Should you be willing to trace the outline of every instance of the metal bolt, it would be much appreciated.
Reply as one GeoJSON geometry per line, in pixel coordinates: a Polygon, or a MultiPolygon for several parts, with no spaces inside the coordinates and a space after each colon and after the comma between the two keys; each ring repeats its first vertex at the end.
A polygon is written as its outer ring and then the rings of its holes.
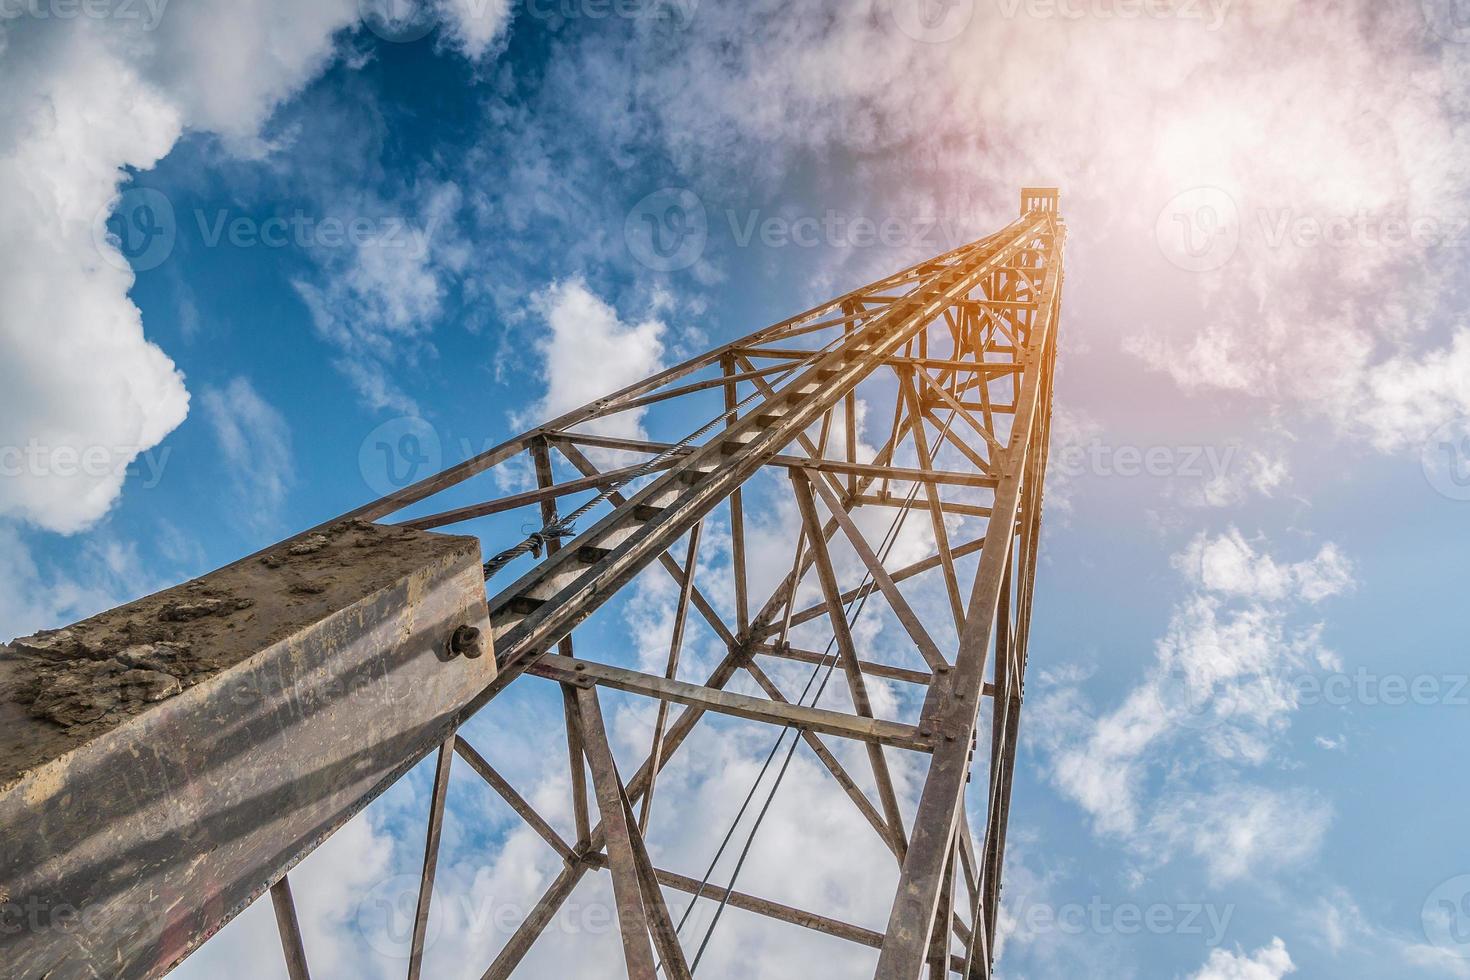
{"type": "Polygon", "coordinates": [[[585,664],[581,663],[575,664],[573,669],[576,671],[585,671],[585,664]]]}
{"type": "Polygon", "coordinates": [[[462,655],[470,659],[478,659],[484,653],[481,641],[481,632],[478,628],[466,624],[458,626],[451,635],[448,646],[449,653],[453,656],[458,656],[462,655]]]}

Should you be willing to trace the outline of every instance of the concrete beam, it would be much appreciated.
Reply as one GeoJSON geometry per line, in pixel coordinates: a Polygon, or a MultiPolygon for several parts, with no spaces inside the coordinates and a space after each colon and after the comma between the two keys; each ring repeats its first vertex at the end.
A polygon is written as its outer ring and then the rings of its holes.
{"type": "Polygon", "coordinates": [[[71,626],[0,645],[0,962],[16,977],[159,977],[194,949],[450,734],[454,714],[495,678],[478,540],[350,521],[71,626]],[[480,657],[464,639],[451,651],[449,639],[462,625],[480,629],[480,657]]]}

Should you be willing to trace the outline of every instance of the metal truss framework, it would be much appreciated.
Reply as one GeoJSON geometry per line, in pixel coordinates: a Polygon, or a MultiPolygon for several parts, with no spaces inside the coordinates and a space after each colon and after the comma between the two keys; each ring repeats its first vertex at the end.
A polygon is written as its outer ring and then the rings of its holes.
{"type": "MultiPolygon", "coordinates": [[[[597,491],[599,518],[568,540],[549,536],[544,558],[488,599],[500,675],[452,719],[454,732],[424,752],[438,752],[408,977],[419,977],[452,759],[459,754],[561,857],[566,865],[482,976],[508,978],[580,880],[591,872],[610,871],[629,977],[692,974],[662,890],[711,894],[701,881],[653,865],[644,843],[659,774],[707,712],[795,729],[899,864],[899,880],[885,932],[877,931],[731,889],[721,898],[738,908],[878,949],[878,978],[990,976],[1040,529],[1065,237],[1054,189],[1027,189],[1020,217],[998,233],[900,272],[624,388],[346,516],[377,522],[525,453],[533,462],[538,489],[401,521],[419,529],[441,528],[524,507],[551,525],[565,499],[597,491]],[[562,693],[576,838],[560,835],[458,731],[460,725],[523,674],[557,683],[562,693]],[[572,630],[640,572],[658,564],[679,587],[673,634],[662,675],[597,662],[577,655],[572,630]],[[742,486],[763,469],[783,475],[802,520],[787,574],[768,596],[751,591],[742,486]],[[595,434],[598,422],[631,410],[722,393],[724,412],[700,415],[702,438],[672,444],[595,434]],[[656,699],[656,724],[647,759],[626,779],[613,758],[598,696],[603,687],[656,699]],[[852,636],[853,609],[869,598],[886,603],[924,665],[907,667],[870,660],[852,636]],[[718,507],[731,535],[734,622],[728,622],[697,580],[702,528],[718,507]],[[852,515],[863,506],[922,522],[935,552],[918,562],[891,568],[886,544],[871,544],[852,515]],[[781,662],[838,670],[854,707],[838,711],[787,695],[763,665],[781,662]],[[880,374],[893,385],[891,422],[875,455],[860,459],[857,385],[880,374]],[[724,644],[725,656],[702,684],[679,677],[680,657],[691,609],[724,644]],[[872,678],[915,685],[925,693],[918,717],[908,722],[875,717],[867,692],[872,678]],[[887,762],[894,750],[931,756],[915,810],[905,819],[887,762]],[[942,585],[947,619],[925,622],[898,584],[929,572],[942,585]],[[965,790],[982,730],[988,743],[985,810],[972,830],[965,790]],[[865,749],[875,802],[828,746],[826,738],[857,740],[865,749]],[[831,636],[830,653],[793,646],[790,633],[807,623],[831,636]],[[832,556],[843,542],[865,573],[859,584],[844,587],[832,556]],[[953,542],[954,515],[984,520],[985,533],[953,542]],[[767,696],[739,694],[726,689],[743,670],[767,696]],[[553,461],[558,455],[582,476],[554,483],[553,461]],[[814,579],[820,599],[803,606],[798,592],[814,579]],[[593,463],[615,453],[633,461],[617,467],[593,463]]],[[[308,965],[286,877],[270,889],[291,977],[307,977],[308,965]]]]}

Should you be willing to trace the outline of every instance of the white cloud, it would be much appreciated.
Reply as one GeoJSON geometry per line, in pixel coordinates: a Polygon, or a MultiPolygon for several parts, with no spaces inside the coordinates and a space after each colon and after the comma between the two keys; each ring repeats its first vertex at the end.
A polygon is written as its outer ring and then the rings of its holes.
{"type": "Polygon", "coordinates": [[[452,276],[464,267],[467,249],[456,231],[455,218],[463,196],[454,182],[426,181],[391,202],[369,194],[347,194],[339,188],[318,188],[318,199],[329,215],[348,216],[366,230],[343,248],[313,248],[324,282],[296,279],[292,284],[308,308],[317,333],[338,351],[334,364],[347,378],[372,410],[387,409],[410,415],[418,414],[417,402],[404,390],[396,369],[434,352],[429,338],[442,310],[452,276]]]}
{"type": "Polygon", "coordinates": [[[8,106],[0,120],[0,280],[0,386],[7,404],[0,416],[0,446],[15,454],[34,443],[40,454],[0,480],[0,512],[56,531],[75,532],[99,520],[113,503],[135,456],[155,445],[186,416],[188,400],[181,375],[165,354],[145,338],[140,313],[126,297],[134,278],[115,250],[94,244],[94,234],[115,196],[123,166],[149,168],[172,146],[185,121],[177,108],[94,30],[81,28],[64,37],[36,37],[37,31],[0,27],[0,33],[13,32],[0,72],[8,106]],[[68,469],[62,454],[106,453],[107,466],[68,469]]]}
{"type": "MultiPolygon", "coordinates": [[[[355,0],[324,0],[306,5],[278,0],[195,0],[88,7],[87,16],[0,19],[0,87],[7,95],[0,116],[0,319],[0,386],[8,400],[0,419],[0,453],[21,469],[0,483],[0,514],[66,533],[81,530],[101,519],[120,494],[129,462],[164,439],[186,416],[190,400],[182,376],[168,356],[146,336],[139,310],[128,297],[135,275],[104,227],[131,169],[147,172],[187,130],[219,134],[230,153],[262,157],[274,147],[260,136],[273,111],[331,63],[340,31],[354,27],[360,12],[355,0]],[[89,452],[95,462],[80,468],[69,460],[89,452]]],[[[340,340],[348,373],[374,405],[410,405],[383,370],[380,346],[415,332],[438,311],[441,269],[427,267],[424,258],[359,248],[340,282],[309,295],[319,327],[340,340]],[[363,322],[344,327],[346,312],[365,315],[363,322]]],[[[441,12],[446,42],[474,59],[497,54],[511,14],[505,0],[444,0],[441,12]]],[[[122,220],[143,220],[171,235],[166,214],[135,211],[132,199],[123,199],[122,220]]],[[[426,194],[426,212],[437,217],[445,197],[437,191],[426,194]]],[[[455,267],[442,247],[433,254],[439,266],[455,267]]]]}
{"type": "Polygon", "coordinates": [[[1270,555],[1257,552],[1236,528],[1231,528],[1226,533],[1212,537],[1203,533],[1196,536],[1183,553],[1174,557],[1175,564],[1204,590],[1224,595],[1276,601],[1296,597],[1312,602],[1340,594],[1353,586],[1352,565],[1334,544],[1325,544],[1315,558],[1291,564],[1278,564],[1270,555]]]}
{"type": "Polygon", "coordinates": [[[1221,949],[1212,951],[1205,965],[1197,972],[1191,975],[1190,980],[1278,980],[1296,969],[1282,939],[1275,937],[1269,945],[1256,950],[1253,954],[1247,954],[1242,950],[1232,951],[1221,949]]]}
{"type": "MultiPolygon", "coordinates": [[[[636,323],[625,323],[611,305],[592,292],[581,278],[555,282],[534,297],[533,306],[549,329],[537,345],[544,362],[546,393],[521,420],[524,425],[552,419],[602,395],[609,394],[657,372],[663,366],[665,323],[653,316],[636,323]]],[[[636,409],[582,424],[579,429],[603,435],[635,439],[648,438],[642,424],[647,409],[636,409]]]]}
{"type": "Polygon", "coordinates": [[[203,405],[230,474],[240,513],[245,513],[258,531],[275,531],[289,487],[294,483],[294,465],[289,427],[283,415],[260,396],[248,379],[237,376],[224,389],[206,388],[202,395],[203,405]]]}
{"type": "Polygon", "coordinates": [[[1168,747],[1196,739],[1217,759],[1252,765],[1263,764],[1297,704],[1292,677],[1335,663],[1314,629],[1290,631],[1279,611],[1257,606],[1230,611],[1214,597],[1194,595],[1177,606],[1148,673],[1115,710],[1094,719],[1074,688],[1063,687],[1044,698],[1037,722],[1040,736],[1052,746],[1052,776],[1061,789],[1089,811],[1102,833],[1132,835],[1140,832],[1141,794],[1146,773],[1161,760],[1168,747]]]}
{"type": "Polygon", "coordinates": [[[1426,353],[1420,357],[1401,354],[1381,365],[1366,379],[1368,390],[1365,400],[1371,409],[1366,420],[1374,443],[1383,448],[1395,448],[1402,444],[1419,444],[1444,420],[1470,415],[1470,331],[1456,330],[1447,346],[1426,353]]]}
{"type": "Polygon", "coordinates": [[[1300,864],[1316,853],[1331,822],[1332,810],[1319,797],[1306,791],[1275,791],[1253,786],[1229,786],[1222,790],[1165,801],[1150,821],[1150,831],[1160,836],[1170,847],[1188,852],[1204,862],[1212,882],[1242,880],[1263,871],[1272,872],[1300,864]]]}
{"type": "MultiPolygon", "coordinates": [[[[0,447],[40,446],[43,461],[0,486],[0,512],[50,529],[72,533],[102,518],[120,492],[130,460],[157,444],[185,418],[189,401],[182,377],[168,357],[146,338],[139,311],[128,297],[135,275],[102,228],[130,168],[146,170],[167,154],[185,128],[219,132],[238,151],[253,152],[252,139],[275,106],[318,72],[331,56],[334,32],[352,22],[356,4],[343,0],[305,6],[271,0],[246,3],[214,1],[162,5],[156,24],[131,20],[120,6],[108,16],[7,19],[0,24],[0,87],[7,95],[0,117],[0,336],[0,384],[8,406],[0,418],[0,447]],[[69,452],[106,454],[113,465],[74,472],[64,462],[69,452]]],[[[127,212],[123,219],[153,217],[155,227],[168,228],[166,215],[127,212]]],[[[148,5],[127,5],[137,15],[148,5]]]]}
{"type": "MultiPolygon", "coordinates": [[[[905,34],[887,4],[788,7],[773,1],[737,9],[706,4],[674,30],[628,24],[630,57],[597,36],[567,42],[567,58],[548,73],[548,89],[578,120],[569,137],[582,141],[589,126],[616,157],[652,135],[711,202],[777,211],[768,188],[810,160],[860,160],[822,192],[821,206],[914,223],[935,215],[964,239],[989,230],[1014,211],[1014,188],[1043,179],[1061,184],[1075,248],[1085,250],[1092,271],[1077,297],[1114,306],[1110,338],[1186,387],[1244,393],[1332,423],[1385,449],[1415,442],[1452,412],[1470,413],[1470,332],[1455,328],[1456,249],[1385,242],[1393,221],[1438,220],[1465,212],[1470,195],[1463,162],[1470,133],[1458,104],[1469,60],[1462,44],[1435,45],[1418,4],[1340,3],[1329,18],[1298,1],[1236,0],[1219,17],[1119,18],[1036,14],[1033,5],[950,4],[943,11],[960,33],[947,43],[923,43],[905,34]],[[1239,247],[1220,269],[1199,273],[1170,265],[1159,217],[1174,196],[1198,187],[1219,188],[1235,215],[1221,222],[1238,233],[1239,247]],[[1361,214],[1373,234],[1334,245],[1278,229],[1356,223],[1361,214]],[[578,99],[589,77],[607,97],[591,103],[578,99]],[[1150,289],[1117,289],[1144,278],[1150,289]]],[[[849,282],[861,268],[888,270],[957,242],[914,241],[895,249],[831,248],[823,259],[849,282]]],[[[818,273],[813,289],[831,285],[818,273]]]]}
{"type": "Polygon", "coordinates": [[[1336,657],[1321,644],[1321,626],[1294,627],[1290,618],[1294,603],[1315,601],[1346,588],[1351,581],[1346,561],[1333,545],[1325,545],[1316,559],[1286,565],[1253,548],[1234,530],[1218,537],[1197,536],[1174,561],[1196,589],[1176,604],[1146,674],[1113,711],[1095,716],[1076,685],[1063,680],[1038,699],[1032,718],[1033,736],[1048,754],[1051,781],[1090,815],[1099,833],[1124,839],[1146,857],[1163,861],[1178,853],[1194,853],[1220,881],[1300,862],[1316,851],[1332,812],[1323,801],[1303,793],[1278,791],[1241,783],[1238,770],[1267,763],[1298,704],[1295,678],[1338,666],[1336,657]]]}
{"type": "Polygon", "coordinates": [[[413,42],[434,32],[437,49],[454,49],[473,61],[483,60],[499,53],[504,43],[513,12],[510,0],[359,0],[364,20],[372,32],[390,43],[413,42]]]}
{"type": "Polygon", "coordinates": [[[257,135],[275,109],[304,86],[335,57],[334,34],[356,23],[359,5],[351,0],[330,0],[305,6],[280,0],[209,1],[184,3],[169,2],[155,31],[131,39],[130,52],[144,72],[167,95],[190,126],[221,134],[240,152],[260,151],[257,135]]]}
{"type": "Polygon", "coordinates": [[[1232,464],[1223,467],[1198,487],[1187,490],[1182,496],[1183,501],[1194,506],[1224,507],[1237,505],[1245,501],[1252,492],[1269,498],[1288,481],[1290,470],[1288,459],[1284,452],[1252,450],[1242,457],[1233,454],[1232,464]]]}
{"type": "Polygon", "coordinates": [[[470,58],[478,60],[496,54],[503,45],[513,12],[510,0],[439,0],[441,24],[451,44],[470,58]]]}

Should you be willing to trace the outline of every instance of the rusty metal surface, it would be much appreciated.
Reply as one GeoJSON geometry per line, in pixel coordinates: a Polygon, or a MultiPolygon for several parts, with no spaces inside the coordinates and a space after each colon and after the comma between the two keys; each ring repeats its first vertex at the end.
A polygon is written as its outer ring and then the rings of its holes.
{"type": "Polygon", "coordinates": [[[0,884],[7,922],[0,932],[0,961],[7,976],[144,977],[160,975],[213,933],[449,734],[453,714],[494,678],[495,658],[455,655],[448,640],[461,625],[477,626],[488,648],[489,633],[477,540],[351,521],[66,628],[19,639],[0,652],[0,884]]]}

